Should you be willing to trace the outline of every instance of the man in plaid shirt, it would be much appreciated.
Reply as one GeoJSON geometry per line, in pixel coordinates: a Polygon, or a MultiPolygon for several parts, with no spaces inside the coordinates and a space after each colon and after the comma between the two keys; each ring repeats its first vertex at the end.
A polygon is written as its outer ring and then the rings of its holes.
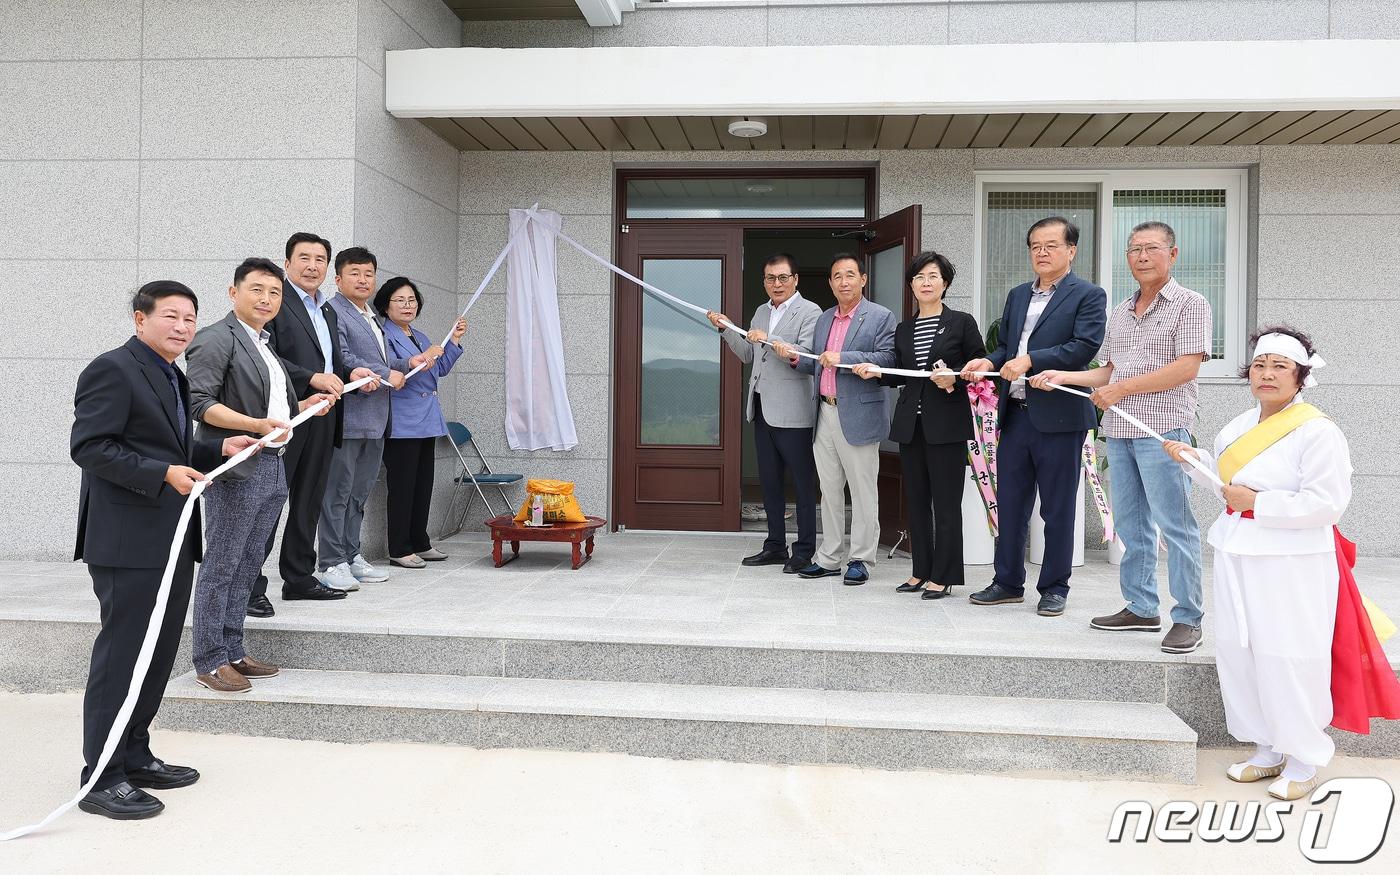
{"type": "MultiPolygon", "coordinates": [[[[1170,440],[1189,442],[1197,404],[1197,377],[1201,364],[1211,358],[1211,309],[1205,297],[1178,284],[1170,272],[1178,254],[1174,232],[1168,224],[1153,221],[1136,225],[1128,241],[1127,261],[1140,289],[1111,312],[1106,330],[1105,365],[1090,371],[1045,371],[1030,380],[1032,386],[1050,391],[1055,383],[1093,388],[1093,402],[1103,411],[1115,404],[1170,440]]],[[[1113,631],[1161,631],[1156,575],[1157,527],[1168,546],[1168,584],[1174,602],[1171,627],[1160,647],[1167,653],[1187,653],[1200,646],[1202,607],[1200,532],[1189,503],[1188,478],[1157,443],[1110,410],[1103,417],[1103,431],[1107,439],[1114,519],[1126,551],[1120,569],[1120,588],[1128,605],[1118,613],[1092,619],[1092,628],[1113,631]]]]}

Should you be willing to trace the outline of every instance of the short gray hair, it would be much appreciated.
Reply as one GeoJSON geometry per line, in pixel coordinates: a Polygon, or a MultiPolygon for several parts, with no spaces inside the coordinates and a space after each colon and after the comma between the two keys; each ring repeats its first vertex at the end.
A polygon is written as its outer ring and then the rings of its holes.
{"type": "Polygon", "coordinates": [[[1166,237],[1170,247],[1176,247],[1176,238],[1175,233],[1171,226],[1164,222],[1155,220],[1141,222],[1133,228],[1130,237],[1140,232],[1149,231],[1157,231],[1163,233],[1166,237]]]}

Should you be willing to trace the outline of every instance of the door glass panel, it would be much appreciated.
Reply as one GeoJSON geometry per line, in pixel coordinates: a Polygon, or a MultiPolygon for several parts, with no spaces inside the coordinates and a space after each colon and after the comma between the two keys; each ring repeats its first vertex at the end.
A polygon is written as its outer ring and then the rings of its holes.
{"type": "Polygon", "coordinates": [[[725,218],[781,218],[785,217],[864,218],[866,214],[866,180],[862,177],[850,178],[724,178],[634,179],[627,182],[625,192],[625,217],[631,219],[662,218],[702,219],[725,218]]]}
{"type": "MultiPolygon", "coordinates": [[[[646,445],[720,446],[720,340],[715,330],[697,316],[643,291],[642,300],[640,443],[646,445]]],[[[642,279],[677,297],[710,310],[721,310],[723,260],[719,259],[673,259],[649,258],[642,261],[642,279]]]]}
{"type": "MultiPolygon", "coordinates": [[[[904,275],[906,264],[905,246],[901,244],[875,252],[871,257],[869,285],[872,300],[890,310],[899,322],[904,318],[904,275]]],[[[887,404],[891,417],[899,390],[894,388],[886,388],[887,404]]],[[[885,438],[881,444],[881,450],[889,452],[898,452],[898,444],[885,438]]]]}
{"type": "Polygon", "coordinates": [[[1097,283],[1096,233],[1098,193],[1094,186],[1074,190],[1050,189],[1019,190],[987,189],[983,283],[984,305],[981,324],[985,327],[1001,318],[1007,295],[1012,288],[1035,278],[1026,245],[1027,230],[1039,219],[1059,215],[1071,220],[1080,229],[1080,238],[1072,268],[1076,274],[1097,283]]]}
{"type": "MultiPolygon", "coordinates": [[[[1164,221],[1174,229],[1180,253],[1171,273],[1180,284],[1201,294],[1209,301],[1214,314],[1226,313],[1227,244],[1226,231],[1226,191],[1222,189],[1175,189],[1171,190],[1119,190],[1113,192],[1113,215],[1114,239],[1121,253],[1126,250],[1133,226],[1148,220],[1164,221]]],[[[1114,260],[1111,306],[1115,306],[1137,291],[1138,286],[1123,256],[1114,260]]],[[[1224,358],[1226,319],[1219,317],[1212,320],[1212,357],[1218,359],[1224,358]]]]}

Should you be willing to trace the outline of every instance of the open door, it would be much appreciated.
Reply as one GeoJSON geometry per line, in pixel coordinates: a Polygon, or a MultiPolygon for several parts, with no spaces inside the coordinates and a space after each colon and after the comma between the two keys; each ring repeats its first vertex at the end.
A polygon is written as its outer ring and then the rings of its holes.
{"type": "MultiPolygon", "coordinates": [[[[867,293],[871,300],[891,310],[900,322],[914,313],[913,296],[903,278],[911,258],[921,250],[921,205],[915,204],[871,222],[862,229],[860,252],[865,261],[869,278],[867,293]]],[[[902,488],[902,471],[897,444],[885,439],[881,446],[878,486],[881,543],[892,546],[905,537],[908,527],[902,488]]],[[[890,396],[891,414],[899,389],[885,389],[890,396]]]]}
{"type": "MultiPolygon", "coordinates": [[[[742,391],[739,359],[721,349],[723,342],[709,322],[645,292],[629,280],[618,278],[615,315],[616,359],[614,363],[616,411],[614,524],[635,528],[669,530],[738,531],[740,518],[742,391]]],[[[742,229],[695,224],[670,224],[663,226],[635,226],[621,234],[620,267],[674,295],[709,310],[737,313],[741,304],[742,229]]]]}

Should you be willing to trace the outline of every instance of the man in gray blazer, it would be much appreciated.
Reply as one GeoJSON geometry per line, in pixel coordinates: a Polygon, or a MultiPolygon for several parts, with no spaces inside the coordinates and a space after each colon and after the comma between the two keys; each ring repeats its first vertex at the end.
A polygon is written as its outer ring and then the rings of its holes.
{"type": "MultiPolygon", "coordinates": [[[[249,680],[276,676],[278,668],[250,657],[244,649],[243,630],[247,601],[264,560],[265,546],[289,492],[283,460],[290,431],[212,483],[204,493],[208,546],[200,568],[193,600],[193,658],[198,683],[214,691],[231,693],[249,690],[249,680]]],[[[192,417],[200,423],[199,438],[259,437],[288,426],[295,413],[324,399],[333,404],[335,395],[318,392],[299,402],[285,366],[267,346],[270,335],[265,327],[282,307],[283,272],[265,258],[248,258],[237,267],[229,294],[234,310],[223,319],[199,332],[186,351],[192,417]]]]}
{"type": "MultiPolygon", "coordinates": [[[[361,554],[361,530],[365,505],[380,468],[389,424],[390,391],[375,392],[379,384],[372,383],[344,397],[344,420],[342,444],[333,454],[322,506],[318,539],[319,580],[328,587],[349,591],[358,590],[360,582],[379,582],[389,579],[385,572],[369,564],[361,554]]],[[[422,356],[407,360],[390,356],[379,319],[368,304],[374,294],[377,260],[366,248],[352,247],[340,251],[335,258],[335,282],[339,293],[329,301],[337,316],[338,343],[346,367],[370,369],[396,390],[404,384],[405,374],[422,356]]]]}
{"type": "Polygon", "coordinates": [[[816,511],[816,473],[813,451],[812,377],[792,367],[789,362],[776,354],[764,341],[785,339],[799,346],[808,347],[821,307],[800,295],[794,259],[785,253],[776,253],[763,262],[763,283],[769,300],[756,309],[747,339],[722,327],[724,317],[712,311],[707,315],[731,349],[743,362],[752,364],[746,415],[753,424],[758,468],[769,532],[761,551],[742,560],[743,566],[782,565],[784,573],[795,573],[811,564],[815,549],[816,511]],[[789,557],[785,525],[786,502],[784,485],[786,470],[792,472],[796,495],[798,535],[789,557]]]}
{"type": "Polygon", "coordinates": [[[814,578],[839,575],[845,558],[844,584],[861,585],[869,580],[867,565],[875,561],[879,538],[878,501],[879,444],[889,433],[890,415],[884,390],[835,365],[867,362],[891,368],[896,360],[894,339],[896,318],[888,309],[862,296],[868,279],[861,259],[845,252],[832,259],[829,282],[838,305],[823,312],[815,325],[812,343],[801,351],[821,353],[818,360],[798,356],[792,343],[775,343],[775,351],[800,371],[817,376],[812,402],[816,413],[814,455],[821,486],[823,539],[811,565],[798,572],[801,577],[814,578]],[[845,488],[849,485],[852,498],[852,521],[849,542],[845,541],[845,488]]]}

